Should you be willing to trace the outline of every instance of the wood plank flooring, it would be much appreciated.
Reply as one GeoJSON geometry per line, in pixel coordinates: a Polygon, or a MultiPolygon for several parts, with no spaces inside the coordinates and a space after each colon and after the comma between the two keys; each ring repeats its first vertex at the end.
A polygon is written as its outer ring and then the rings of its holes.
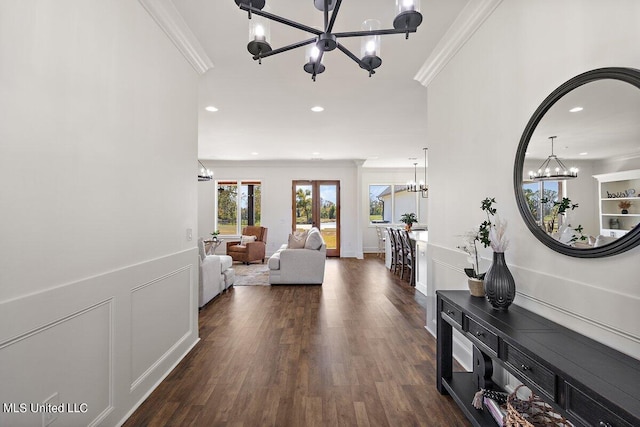
{"type": "Polygon", "coordinates": [[[252,286],[236,287],[212,301],[200,313],[200,342],[125,423],[125,427],[142,426],[426,426],[469,426],[467,420],[449,396],[440,396],[435,387],[435,340],[425,329],[425,297],[386,269],[380,259],[368,256],[365,260],[328,258],[323,286],[252,286]]]}

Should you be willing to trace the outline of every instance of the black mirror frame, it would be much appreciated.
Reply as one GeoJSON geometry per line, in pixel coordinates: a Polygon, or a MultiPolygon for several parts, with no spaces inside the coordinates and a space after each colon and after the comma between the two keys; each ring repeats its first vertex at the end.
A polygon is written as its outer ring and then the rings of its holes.
{"type": "Polygon", "coordinates": [[[583,249],[579,249],[561,243],[551,237],[539,227],[529,209],[522,189],[524,161],[527,148],[535,129],[546,113],[559,99],[569,92],[587,83],[604,79],[613,79],[626,82],[640,89],[640,70],[631,68],[610,67],[592,70],[579,75],[569,80],[553,91],[538,107],[527,124],[520,140],[514,164],[514,189],[518,208],[527,226],[536,238],[548,247],[557,252],[569,256],[581,258],[594,258],[611,256],[619,254],[631,249],[640,244],[640,224],[629,232],[612,243],[598,247],[583,249]]]}

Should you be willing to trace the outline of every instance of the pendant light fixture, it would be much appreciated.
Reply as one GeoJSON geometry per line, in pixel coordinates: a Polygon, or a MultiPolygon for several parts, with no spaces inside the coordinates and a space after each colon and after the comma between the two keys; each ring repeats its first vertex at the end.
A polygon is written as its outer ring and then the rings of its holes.
{"type": "Polygon", "coordinates": [[[198,159],[198,163],[199,163],[201,167],[198,176],[198,181],[208,181],[212,180],[213,176],[213,172],[209,169],[205,168],[205,166],[198,159]]]}
{"type": "Polygon", "coordinates": [[[551,154],[541,165],[536,172],[532,171],[529,172],[529,178],[534,181],[550,181],[567,180],[577,178],[579,169],[574,167],[567,168],[563,162],[554,154],[554,140],[558,136],[550,136],[551,144],[551,154]]]}
{"type": "Polygon", "coordinates": [[[426,184],[427,176],[427,148],[423,148],[424,154],[424,180],[421,180],[418,184],[417,179],[417,162],[414,162],[414,180],[409,182],[407,185],[407,192],[420,192],[422,198],[428,198],[428,185],[426,184]]]}
{"type": "Polygon", "coordinates": [[[308,45],[314,45],[317,51],[313,51],[313,55],[306,54],[303,69],[312,76],[314,82],[317,75],[325,71],[325,67],[321,62],[324,54],[337,48],[369,73],[369,78],[375,73],[375,69],[381,66],[382,62],[380,56],[380,35],[404,34],[408,40],[409,33],[416,32],[423,19],[420,10],[420,0],[396,0],[396,16],[394,20],[392,29],[380,29],[380,23],[374,20],[366,20],[361,31],[341,32],[332,32],[342,0],[313,0],[314,7],[324,13],[324,24],[322,29],[317,29],[265,11],[265,0],[234,0],[241,10],[247,11],[250,20],[256,19],[260,22],[250,22],[248,50],[260,64],[263,58],[308,45]],[[274,50],[269,43],[270,35],[268,21],[273,21],[310,33],[313,37],[274,50]],[[347,37],[364,37],[361,52],[360,59],[337,40],[347,37]]]}

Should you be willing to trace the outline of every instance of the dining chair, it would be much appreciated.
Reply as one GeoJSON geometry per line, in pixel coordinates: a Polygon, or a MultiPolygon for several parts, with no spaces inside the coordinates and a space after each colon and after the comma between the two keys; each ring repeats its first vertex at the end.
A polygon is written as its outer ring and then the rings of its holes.
{"type": "Polygon", "coordinates": [[[415,248],[411,241],[408,231],[404,230],[398,230],[401,237],[403,256],[404,263],[403,264],[403,269],[401,273],[401,280],[404,275],[404,269],[406,268],[409,274],[408,281],[411,286],[415,286],[415,248]]]}
{"type": "Polygon", "coordinates": [[[376,227],[377,236],[378,240],[378,257],[383,258],[384,258],[385,254],[385,244],[386,238],[384,235],[385,232],[383,227],[377,226],[376,227]]]}

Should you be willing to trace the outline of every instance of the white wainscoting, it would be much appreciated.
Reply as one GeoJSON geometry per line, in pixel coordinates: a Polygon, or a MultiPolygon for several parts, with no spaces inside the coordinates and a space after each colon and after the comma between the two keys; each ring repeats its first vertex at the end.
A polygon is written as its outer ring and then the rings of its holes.
{"type": "MultiPolygon", "coordinates": [[[[198,341],[197,302],[197,249],[185,251],[47,290],[0,303],[0,403],[42,404],[52,396],[55,404],[86,404],[86,412],[62,412],[52,425],[77,426],[120,425],[198,341]]],[[[43,414],[27,409],[26,413],[0,411],[0,426],[26,426],[43,425],[43,414]]]]}
{"type": "MultiPolygon", "coordinates": [[[[515,278],[517,294],[514,303],[624,353],[637,358],[640,353],[640,322],[630,321],[633,316],[637,316],[640,300],[636,297],[622,294],[603,288],[536,271],[525,269],[509,263],[509,268],[515,278]]],[[[430,244],[428,245],[429,261],[427,291],[427,330],[435,336],[437,329],[436,290],[468,290],[466,276],[463,270],[467,265],[466,253],[430,244]]],[[[454,343],[454,355],[464,366],[471,353],[471,343],[461,338],[454,343]]],[[[484,272],[490,264],[491,260],[483,259],[480,266],[484,272]]]]}

